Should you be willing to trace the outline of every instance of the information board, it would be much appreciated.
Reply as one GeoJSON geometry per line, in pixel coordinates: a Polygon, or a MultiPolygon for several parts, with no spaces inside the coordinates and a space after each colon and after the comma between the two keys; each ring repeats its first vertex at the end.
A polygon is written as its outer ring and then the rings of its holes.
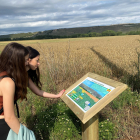
{"type": "Polygon", "coordinates": [[[115,88],[106,84],[96,80],[89,77],[87,77],[87,78],[73,89],[69,92],[66,94],[80,109],[84,112],[88,111],[91,107],[99,101],[110,92],[114,89],[115,89],[115,88]]]}
{"type": "Polygon", "coordinates": [[[91,73],[89,72],[76,82],[67,89],[66,89],[65,93],[60,97],[75,114],[83,123],[83,124],[87,122],[89,119],[95,115],[109,103],[114,99],[127,88],[127,85],[123,83],[98,75],[94,73],[91,73]]]}

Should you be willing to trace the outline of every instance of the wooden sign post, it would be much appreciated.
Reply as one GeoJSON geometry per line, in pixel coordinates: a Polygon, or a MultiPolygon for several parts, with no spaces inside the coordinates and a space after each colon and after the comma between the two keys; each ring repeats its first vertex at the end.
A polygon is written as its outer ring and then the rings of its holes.
{"type": "Polygon", "coordinates": [[[84,124],[82,122],[82,140],[99,140],[99,135],[98,128],[99,130],[98,125],[98,121],[99,117],[98,119],[98,114],[97,114],[94,116],[88,121],[84,124]]]}
{"type": "Polygon", "coordinates": [[[127,85],[99,75],[92,73],[88,73],[80,79],[75,83],[67,89],[61,98],[67,105],[75,114],[82,122],[82,139],[85,140],[97,140],[99,139],[98,128],[98,112],[102,109],[114,99],[127,88],[127,85]]]}

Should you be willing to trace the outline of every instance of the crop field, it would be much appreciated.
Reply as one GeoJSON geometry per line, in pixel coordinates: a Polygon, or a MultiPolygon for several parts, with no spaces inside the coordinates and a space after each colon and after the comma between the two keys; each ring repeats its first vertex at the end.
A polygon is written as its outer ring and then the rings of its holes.
{"type": "MultiPolygon", "coordinates": [[[[79,38],[61,39],[36,40],[20,41],[15,41],[25,46],[30,46],[36,49],[40,52],[40,69],[43,86],[43,90],[49,90],[48,92],[55,93],[63,89],[67,89],[70,85],[74,83],[80,78],[87,73],[90,72],[96,73],[109,78],[123,82],[127,84],[131,82],[135,84],[134,82],[140,83],[136,80],[129,77],[134,77],[137,76],[139,68],[139,62],[138,57],[140,54],[140,35],[132,35],[127,36],[123,36],[101,37],[79,38]],[[128,77],[124,77],[127,75],[128,77]]],[[[140,128],[139,125],[140,120],[139,119],[139,104],[134,103],[139,100],[137,95],[132,99],[133,94],[130,90],[130,95],[125,94],[122,100],[122,104],[118,100],[114,101],[113,105],[117,110],[111,108],[107,106],[105,110],[106,112],[109,111],[110,120],[116,121],[115,124],[117,128],[120,127],[119,131],[117,133],[119,139],[121,136],[128,137],[132,135],[139,135],[140,128]],[[130,96],[132,94],[130,101],[125,100],[126,95],[130,96]],[[129,126],[130,118],[133,123],[135,121],[135,125],[132,126],[132,122],[129,126]],[[133,107],[137,112],[134,113],[133,107]],[[125,106],[123,109],[119,106],[125,106]],[[114,115],[110,115],[114,113],[114,115]],[[129,117],[132,116],[133,118],[129,117]]],[[[0,42],[0,53],[6,45],[11,42],[0,42]]],[[[31,118],[34,114],[34,106],[31,105],[32,113],[31,118]]],[[[40,99],[34,99],[37,103],[40,99]]],[[[23,118],[22,122],[26,124],[24,118],[23,118]]],[[[33,101],[33,97],[28,97],[31,98],[33,101]]],[[[32,100],[31,102],[34,104],[32,100]]],[[[50,101],[51,103],[54,101],[50,101]]]]}
{"type": "MultiPolygon", "coordinates": [[[[39,40],[17,41],[25,46],[30,46],[36,49],[40,52],[40,70],[42,75],[49,74],[50,78],[53,83],[57,85],[61,84],[60,88],[66,88],[77,80],[88,72],[93,72],[113,79],[118,80],[123,79],[124,75],[128,75],[130,77],[137,75],[138,71],[138,55],[140,52],[140,36],[136,35],[130,36],[124,36],[102,37],[81,38],[65,39],[59,39],[39,40]]],[[[0,52],[5,46],[8,42],[0,42],[0,52]]],[[[129,83],[129,79],[126,79],[122,82],[129,83]]],[[[49,84],[52,85],[52,83],[49,84]]],[[[132,77],[131,80],[132,82],[132,77]]]]}
{"type": "MultiPolygon", "coordinates": [[[[41,55],[40,60],[41,66],[40,64],[40,69],[44,70],[44,67],[48,69],[50,72],[51,76],[57,80],[61,80],[68,74],[67,76],[80,75],[86,74],[88,72],[93,72],[103,75],[101,74],[106,74],[106,76],[117,77],[124,73],[128,73],[128,74],[132,75],[136,74],[137,71],[136,64],[134,64],[138,62],[138,53],[140,53],[140,41],[139,43],[140,36],[136,35],[137,36],[133,35],[134,36],[125,36],[103,37],[86,38],[70,39],[65,39],[43,40],[39,40],[21,41],[17,41],[20,43],[24,45],[25,46],[30,46],[35,48],[39,51],[41,55]]],[[[1,52],[4,47],[8,42],[0,42],[0,50],[1,52]]]]}

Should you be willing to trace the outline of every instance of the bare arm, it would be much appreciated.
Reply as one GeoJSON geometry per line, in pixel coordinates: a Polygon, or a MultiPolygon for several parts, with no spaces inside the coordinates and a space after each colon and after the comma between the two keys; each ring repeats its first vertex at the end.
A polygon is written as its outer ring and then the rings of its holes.
{"type": "Polygon", "coordinates": [[[34,92],[36,95],[48,98],[58,98],[62,96],[65,91],[65,90],[60,91],[57,95],[49,93],[46,92],[39,89],[33,82],[29,77],[29,87],[33,93],[34,92]]]}
{"type": "Polygon", "coordinates": [[[1,89],[3,96],[3,102],[4,114],[5,120],[6,122],[13,131],[18,134],[20,128],[20,124],[17,117],[16,116],[14,110],[14,101],[15,89],[15,85],[14,81],[10,78],[6,77],[8,78],[3,78],[1,82],[1,89]]]}

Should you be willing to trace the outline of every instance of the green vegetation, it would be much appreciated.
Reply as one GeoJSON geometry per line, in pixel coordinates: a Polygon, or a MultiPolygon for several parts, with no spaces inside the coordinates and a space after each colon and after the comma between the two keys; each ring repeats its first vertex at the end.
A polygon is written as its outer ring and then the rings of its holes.
{"type": "Polygon", "coordinates": [[[29,37],[31,36],[26,37],[28,36],[22,37],[18,37],[21,35],[13,36],[16,38],[0,38],[0,41],[11,41],[15,40],[13,41],[20,40],[30,40],[45,39],[50,39],[65,38],[74,38],[89,37],[95,37],[108,36],[112,36],[127,35],[140,35],[140,31],[132,31],[125,33],[120,32],[116,32],[112,30],[106,30],[108,31],[104,31],[101,33],[91,32],[87,34],[75,34],[70,36],[66,36],[65,34],[65,36],[55,35],[39,35],[33,36],[29,37]]]}
{"type": "Polygon", "coordinates": [[[111,122],[110,121],[108,118],[107,120],[103,121],[102,120],[99,124],[99,139],[102,140],[112,140],[116,138],[114,137],[118,138],[115,136],[115,134],[117,131],[117,129],[116,129],[114,124],[111,122]]]}
{"type": "MultiPolygon", "coordinates": [[[[82,135],[81,122],[76,116],[68,107],[65,103],[60,100],[55,100],[45,99],[41,97],[34,95],[29,89],[28,94],[28,100],[23,102],[19,103],[20,113],[20,117],[21,123],[25,124],[29,129],[33,130],[36,136],[37,140],[42,140],[40,139],[47,140],[82,140],[82,135]]],[[[124,111],[126,112],[127,108],[134,107],[138,109],[139,111],[140,107],[140,102],[139,104],[140,96],[136,93],[138,92],[133,92],[132,93],[130,89],[128,89],[125,91],[118,97],[107,106],[107,109],[103,109],[99,114],[99,136],[100,140],[113,140],[118,137],[118,131],[124,131],[123,126],[123,124],[118,121],[122,119],[120,114],[124,111]],[[118,115],[118,119],[114,119],[115,115],[109,111],[116,112],[117,110],[118,115]]],[[[129,127],[129,124],[125,124],[125,125],[129,127]]],[[[124,119],[126,119],[125,116],[124,119]]]]}
{"type": "Polygon", "coordinates": [[[48,39],[65,38],[71,38],[88,37],[93,37],[106,36],[110,36],[127,35],[140,35],[140,24],[117,24],[119,25],[101,26],[86,27],[74,28],[68,28],[52,30],[30,33],[32,32],[26,33],[13,34],[7,35],[1,35],[0,37],[0,41],[4,41],[21,40],[29,40],[44,39],[48,39]]]}
{"type": "Polygon", "coordinates": [[[22,123],[26,125],[29,128],[34,131],[37,140],[42,140],[40,139],[47,140],[66,140],[70,139],[80,140],[81,138],[81,122],[66,105],[65,103],[60,100],[52,100],[46,99],[36,96],[30,91],[28,91],[28,100],[18,104],[20,104],[19,108],[23,111],[20,112],[21,119],[20,117],[21,123],[22,123]],[[23,108],[24,106],[24,110],[23,108]]]}

